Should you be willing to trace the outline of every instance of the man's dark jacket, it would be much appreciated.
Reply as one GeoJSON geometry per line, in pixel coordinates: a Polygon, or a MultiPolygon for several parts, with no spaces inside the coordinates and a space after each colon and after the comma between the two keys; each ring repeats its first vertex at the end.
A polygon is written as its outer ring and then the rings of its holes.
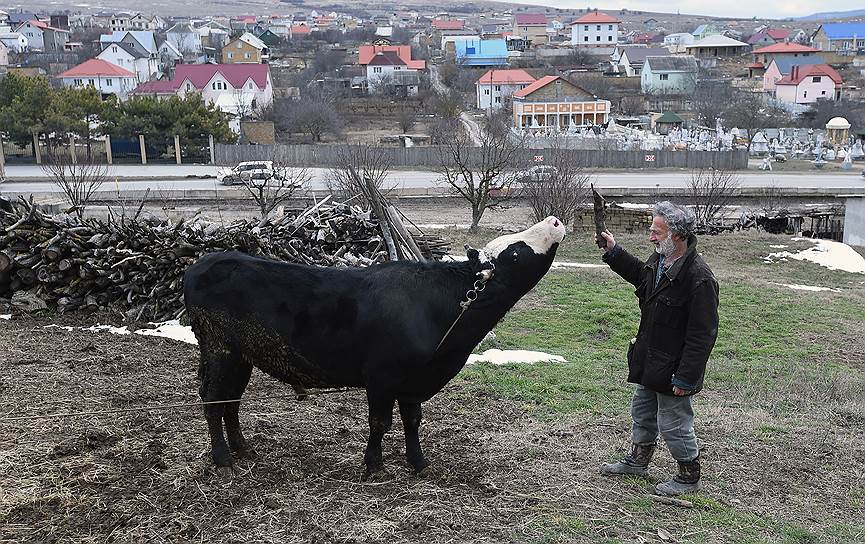
{"type": "Polygon", "coordinates": [[[656,252],[644,263],[617,245],[603,255],[603,259],[616,273],[635,286],[641,312],[641,318],[638,332],[628,349],[629,382],[640,384],[659,393],[672,395],[673,384],[693,394],[702,389],[707,361],[717,338],[719,289],[711,270],[696,251],[696,237],[692,235],[688,240],[688,247],[685,254],[674,262],[654,286],[660,255],[656,252]]]}

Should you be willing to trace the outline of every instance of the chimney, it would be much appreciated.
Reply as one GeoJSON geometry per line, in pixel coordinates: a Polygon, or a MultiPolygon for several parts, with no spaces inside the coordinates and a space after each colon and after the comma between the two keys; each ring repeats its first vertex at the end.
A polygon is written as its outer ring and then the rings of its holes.
{"type": "Polygon", "coordinates": [[[799,67],[794,65],[791,69],[791,79],[795,81],[798,77],[799,67]]]}

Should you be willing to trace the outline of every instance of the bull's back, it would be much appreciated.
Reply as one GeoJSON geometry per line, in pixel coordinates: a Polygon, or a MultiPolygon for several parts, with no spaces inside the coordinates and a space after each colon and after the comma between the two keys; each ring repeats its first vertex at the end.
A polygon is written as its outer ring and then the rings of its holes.
{"type": "Polygon", "coordinates": [[[362,291],[362,275],[359,271],[319,268],[272,261],[233,252],[207,255],[188,269],[184,279],[184,298],[194,332],[202,345],[202,350],[227,351],[281,380],[309,387],[361,385],[363,354],[362,335],[358,334],[360,309],[356,294],[362,291]]]}

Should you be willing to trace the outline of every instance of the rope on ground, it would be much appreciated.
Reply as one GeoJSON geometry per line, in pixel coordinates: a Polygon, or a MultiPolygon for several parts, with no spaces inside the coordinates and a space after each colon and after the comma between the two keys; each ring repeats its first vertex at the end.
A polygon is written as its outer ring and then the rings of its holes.
{"type": "Polygon", "coordinates": [[[154,405],[104,410],[59,413],[53,414],[41,414],[7,417],[0,418],[0,423],[30,420],[97,416],[136,412],[144,412],[192,407],[201,407],[209,405],[233,403],[268,400],[288,398],[292,396],[296,399],[302,396],[313,396],[348,392],[358,390],[362,388],[348,388],[325,389],[314,391],[307,391],[301,394],[289,395],[278,395],[262,397],[256,397],[244,399],[240,398],[227,400],[203,401],[184,403],[154,405]]]}

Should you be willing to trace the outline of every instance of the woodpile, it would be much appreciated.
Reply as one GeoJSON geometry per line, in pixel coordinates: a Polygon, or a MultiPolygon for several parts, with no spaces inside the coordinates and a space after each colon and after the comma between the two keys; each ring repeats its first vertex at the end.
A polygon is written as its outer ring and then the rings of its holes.
{"type": "Polygon", "coordinates": [[[203,220],[199,216],[174,223],[150,218],[140,219],[141,209],[132,218],[90,219],[79,220],[64,214],[52,217],[42,213],[34,203],[23,199],[15,206],[0,206],[0,297],[11,297],[15,294],[38,298],[60,311],[114,307],[124,312],[127,318],[160,321],[179,317],[183,313],[182,278],[186,268],[204,254],[215,251],[234,250],[289,262],[320,266],[361,267],[388,260],[395,231],[400,255],[415,254],[407,248],[413,244],[419,259],[439,259],[449,251],[448,243],[439,237],[408,233],[394,207],[388,217],[396,219],[384,228],[369,210],[341,203],[332,203],[328,197],[301,213],[286,214],[278,210],[262,220],[243,220],[224,225],[203,220]]]}

